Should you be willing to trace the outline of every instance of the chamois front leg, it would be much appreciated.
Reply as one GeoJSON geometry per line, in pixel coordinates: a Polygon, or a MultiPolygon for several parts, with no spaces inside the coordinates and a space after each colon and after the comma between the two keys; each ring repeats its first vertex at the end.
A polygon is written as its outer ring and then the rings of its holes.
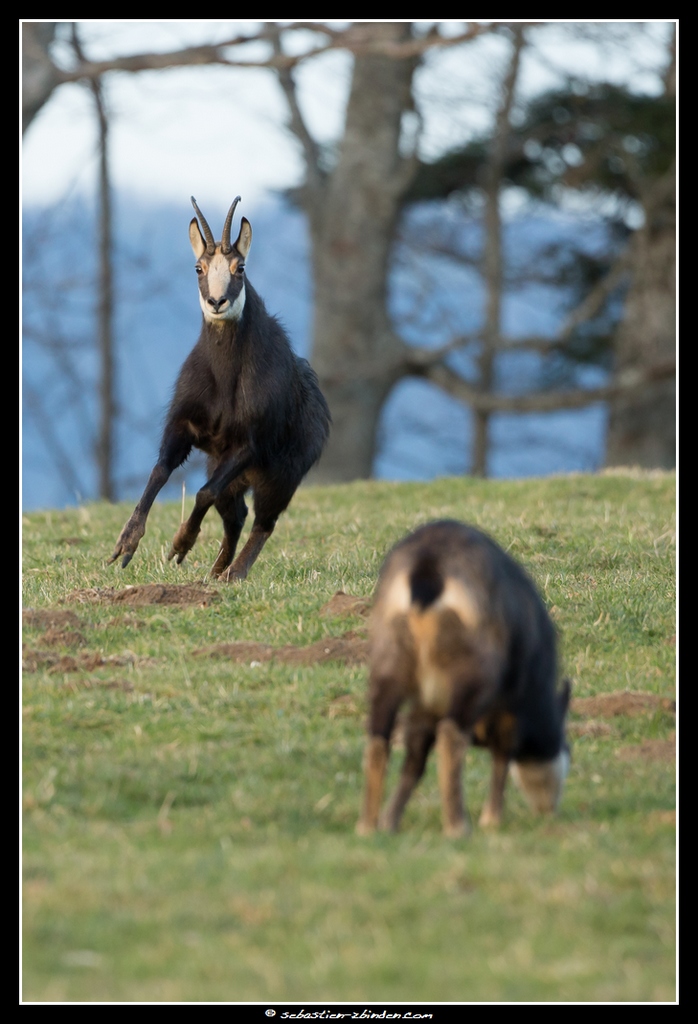
{"type": "Polygon", "coordinates": [[[129,564],[145,532],[146,521],[154,500],[175,469],[185,461],[192,447],[192,439],[182,430],[166,429],[161,447],[160,456],[157,463],[151,472],[148,482],[141,498],[119,536],[113,553],[108,564],[114,563],[121,556],[123,569],[129,564]]]}
{"type": "Polygon", "coordinates": [[[109,560],[109,565],[122,556],[122,569],[128,565],[136,551],[140,541],[144,535],[147,517],[155,497],[167,480],[170,474],[158,463],[153,469],[144,493],[131,516],[123,528],[117,540],[113,554],[109,560]]]}

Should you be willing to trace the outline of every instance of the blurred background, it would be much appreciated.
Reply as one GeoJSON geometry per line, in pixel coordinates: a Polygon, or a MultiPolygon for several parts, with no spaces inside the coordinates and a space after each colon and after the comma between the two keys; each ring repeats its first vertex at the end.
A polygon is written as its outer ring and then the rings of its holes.
{"type": "MultiPolygon", "coordinates": [[[[675,51],[675,22],[410,22],[94,21],[22,21],[23,91],[22,198],[22,396],[23,508],[32,509],[138,497],[155,460],[164,414],[179,367],[196,340],[201,316],[188,233],[193,193],[217,237],[234,195],[254,230],[248,277],[289,330],[295,349],[313,361],[333,414],[332,439],[313,479],[330,483],[362,478],[423,479],[452,474],[517,477],[625,465],[666,468],[675,466],[675,51]]],[[[203,460],[195,454],[161,495],[170,498],[203,483],[203,460]]]]}

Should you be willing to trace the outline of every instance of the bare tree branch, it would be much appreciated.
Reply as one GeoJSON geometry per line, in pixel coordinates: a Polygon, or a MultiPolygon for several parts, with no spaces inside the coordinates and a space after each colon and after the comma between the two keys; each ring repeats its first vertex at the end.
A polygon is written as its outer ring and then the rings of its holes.
{"type": "MultiPolygon", "coordinates": [[[[629,270],[629,256],[626,249],[619,257],[608,272],[567,316],[556,336],[552,338],[533,336],[510,339],[498,338],[497,351],[514,351],[526,349],[547,353],[555,351],[563,352],[575,330],[596,315],[605,300],[620,283],[629,270]]],[[[411,347],[405,349],[405,366],[408,372],[417,372],[441,362],[450,354],[474,343],[482,343],[484,337],[481,332],[469,335],[455,337],[446,344],[435,349],[411,347]]]]}
{"type": "Polygon", "coordinates": [[[37,391],[25,382],[24,387],[24,406],[33,418],[40,436],[66,488],[74,494],[84,495],[88,492],[83,486],[71,460],[58,438],[53,420],[46,413],[42,399],[37,391]]]}
{"type": "Polygon", "coordinates": [[[531,392],[520,395],[510,395],[483,392],[476,386],[468,382],[443,363],[422,367],[415,367],[413,373],[435,383],[452,396],[466,402],[472,409],[481,409],[489,413],[502,412],[518,413],[531,412],[547,412],[565,409],[575,409],[647,388],[648,386],[671,377],[676,371],[675,359],[656,365],[649,370],[630,369],[618,375],[613,384],[591,389],[554,390],[531,392]]]}
{"type": "Polygon", "coordinates": [[[216,43],[188,47],[166,52],[149,52],[120,56],[98,61],[80,59],[73,68],[59,68],[52,59],[49,50],[58,22],[22,21],[23,79],[23,132],[27,128],[38,111],[60,85],[87,79],[94,80],[109,72],[118,71],[131,73],[185,66],[219,65],[228,67],[267,68],[286,72],[303,61],[336,50],[347,50],[356,55],[378,54],[397,60],[414,58],[435,47],[448,48],[470,41],[482,34],[501,29],[505,23],[482,24],[468,23],[464,31],[450,37],[441,36],[436,28],[420,38],[399,41],[378,38],[374,30],[375,23],[354,23],[343,29],[334,29],[319,22],[267,23],[256,33],[235,35],[216,43]],[[298,54],[285,53],[275,43],[281,33],[302,32],[319,33],[325,41],[298,54]],[[271,51],[267,57],[257,58],[231,52],[258,42],[270,43],[271,51]]]}
{"type": "Polygon", "coordinates": [[[319,23],[298,22],[289,24],[270,23],[258,32],[250,35],[236,35],[215,44],[205,44],[162,53],[151,52],[112,58],[102,61],[82,61],[73,69],[61,71],[62,81],[66,82],[98,77],[107,72],[117,70],[131,72],[161,69],[169,67],[209,64],[243,67],[262,67],[278,69],[290,69],[305,60],[338,49],[348,50],[356,55],[380,55],[399,60],[419,56],[433,47],[449,48],[469,41],[500,26],[472,24],[463,32],[451,37],[444,37],[433,31],[420,39],[394,41],[375,38],[374,23],[356,23],[343,30],[335,30],[319,23]],[[272,53],[264,59],[251,59],[244,56],[236,57],[225,51],[256,42],[273,42],[280,32],[288,33],[301,30],[321,33],[327,37],[327,41],[300,54],[287,54],[272,46],[272,53]]]}
{"type": "MultiPolygon", "coordinates": [[[[305,158],[307,177],[305,187],[315,190],[322,188],[323,182],[320,164],[320,148],[310,134],[298,104],[297,91],[290,67],[277,67],[277,76],[288,103],[290,119],[288,125],[289,130],[294,134],[301,144],[305,158]]],[[[271,37],[275,55],[282,56],[281,43],[281,31],[280,29],[271,37]]]]}

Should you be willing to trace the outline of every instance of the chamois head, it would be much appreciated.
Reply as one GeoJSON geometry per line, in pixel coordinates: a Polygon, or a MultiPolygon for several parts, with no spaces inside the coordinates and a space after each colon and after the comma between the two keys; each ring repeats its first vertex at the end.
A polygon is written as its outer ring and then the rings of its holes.
{"type": "Polygon", "coordinates": [[[197,261],[195,269],[199,280],[199,300],[205,319],[211,322],[240,319],[245,301],[244,266],[251,245],[252,231],[248,220],[243,216],[239,236],[233,245],[230,240],[232,220],[240,195],[231,204],[224,224],[221,241],[216,243],[210,228],[192,196],[191,201],[201,224],[194,218],[190,221],[189,236],[193,251],[197,261]]]}

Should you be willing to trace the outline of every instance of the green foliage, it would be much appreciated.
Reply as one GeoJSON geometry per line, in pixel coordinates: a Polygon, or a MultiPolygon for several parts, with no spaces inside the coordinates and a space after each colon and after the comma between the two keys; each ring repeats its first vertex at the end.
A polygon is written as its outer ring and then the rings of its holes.
{"type": "MultiPolygon", "coordinates": [[[[629,206],[644,199],[651,184],[670,170],[676,154],[674,97],[639,95],[617,85],[570,82],[566,88],[548,91],[532,99],[509,130],[501,183],[502,192],[513,186],[554,207],[573,190],[596,199],[599,224],[606,222],[608,244],[591,252],[583,230],[577,240],[568,237],[537,251],[530,246],[521,256],[519,267],[511,257],[505,271],[509,290],[534,279],[564,290],[565,307],[574,310],[607,275],[628,242],[629,232],[625,220],[629,206]]],[[[406,204],[457,196],[464,202],[464,224],[476,214],[467,210],[481,190],[493,139],[485,134],[427,164],[421,163],[405,199],[406,204]]],[[[550,387],[572,386],[579,363],[592,364],[609,369],[612,357],[612,341],[620,318],[627,279],[611,290],[594,315],[577,326],[564,345],[550,353],[540,385],[550,387]]]]}
{"type": "MultiPolygon", "coordinates": [[[[38,616],[26,616],[23,712],[24,896],[23,998],[27,1001],[255,1001],[259,1000],[660,1001],[674,1000],[674,763],[647,755],[646,744],[666,742],[675,725],[668,709],[591,721],[571,713],[573,769],[556,819],[535,820],[511,786],[501,831],[458,842],[443,840],[433,762],[407,810],[401,834],[362,840],[354,834],[361,793],[366,669],[338,664],[239,664],[195,652],[238,639],[299,646],[364,625],[362,618],[326,618],[318,612],[337,590],[369,597],[385,552],[405,531],[431,518],[453,516],[483,527],[526,566],[539,586],[560,630],[564,670],[573,678],[573,699],[627,690],[674,697],[674,477],[658,473],[517,481],[438,480],[428,484],[366,483],[300,490],[244,585],[210,585],[221,598],[203,606],[126,606],[98,600],[107,590],[138,584],[201,584],[216,555],[220,525],[211,514],[193,551],[180,568],[162,560],[181,515],[179,505],[155,505],[140,549],[126,571],[105,564],[130,507],[100,505],[24,516],[24,610],[72,613],[70,622],[47,629],[38,616]]],[[[490,769],[485,751],[469,752],[465,791],[475,819],[484,799],[490,769]]]]}
{"type": "Polygon", "coordinates": [[[516,129],[515,137],[521,140],[530,166],[522,173],[513,173],[512,181],[540,194],[547,194],[556,184],[569,184],[576,187],[590,186],[628,198],[639,199],[641,185],[666,173],[675,158],[675,99],[670,96],[639,95],[608,83],[588,87],[553,91],[536,98],[527,109],[523,124],[516,129]]]}
{"type": "MultiPolygon", "coordinates": [[[[590,188],[632,199],[639,198],[639,186],[666,173],[676,156],[675,99],[667,95],[657,96],[639,95],[621,87],[605,84],[570,83],[568,88],[549,91],[533,98],[510,131],[503,185],[523,187],[533,196],[555,201],[555,188],[561,185],[577,188],[590,188]]],[[[481,136],[429,163],[421,163],[406,198],[406,203],[447,197],[454,193],[465,193],[481,186],[481,176],[492,142],[488,136],[481,136]]]]}

